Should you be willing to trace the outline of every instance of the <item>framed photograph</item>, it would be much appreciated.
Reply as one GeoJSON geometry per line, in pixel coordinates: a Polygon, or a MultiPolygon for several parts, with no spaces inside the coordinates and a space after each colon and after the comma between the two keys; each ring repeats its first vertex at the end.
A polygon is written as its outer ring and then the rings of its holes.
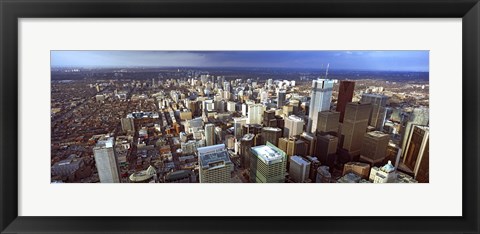
{"type": "Polygon", "coordinates": [[[0,223],[0,233],[193,233],[368,232],[429,232],[478,233],[479,187],[478,133],[479,47],[480,6],[477,0],[451,1],[442,0],[390,1],[279,1],[97,1],[81,0],[49,1],[8,1],[1,1],[0,158],[0,223]]]}

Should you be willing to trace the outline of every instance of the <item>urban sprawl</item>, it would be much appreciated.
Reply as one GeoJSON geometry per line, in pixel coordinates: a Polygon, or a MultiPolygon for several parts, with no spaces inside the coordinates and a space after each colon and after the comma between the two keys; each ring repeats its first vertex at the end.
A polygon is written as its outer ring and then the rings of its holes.
{"type": "Polygon", "coordinates": [[[293,183],[429,183],[429,95],[428,72],[425,79],[417,79],[414,73],[405,72],[367,73],[324,71],[314,72],[243,69],[128,68],[116,69],[52,68],[51,95],[51,183],[293,183]]]}

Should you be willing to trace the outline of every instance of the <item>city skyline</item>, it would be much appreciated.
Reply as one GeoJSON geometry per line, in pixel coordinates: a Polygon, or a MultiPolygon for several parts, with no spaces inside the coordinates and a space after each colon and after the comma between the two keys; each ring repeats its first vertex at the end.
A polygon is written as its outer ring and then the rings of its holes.
{"type": "Polygon", "coordinates": [[[214,67],[223,68],[276,68],[299,69],[325,69],[330,64],[330,70],[347,70],[370,71],[429,72],[429,51],[401,51],[389,50],[367,51],[360,50],[344,51],[222,51],[123,51],[119,50],[101,51],[68,51],[51,51],[51,67],[111,68],[128,67],[181,67],[204,68],[214,67]]]}

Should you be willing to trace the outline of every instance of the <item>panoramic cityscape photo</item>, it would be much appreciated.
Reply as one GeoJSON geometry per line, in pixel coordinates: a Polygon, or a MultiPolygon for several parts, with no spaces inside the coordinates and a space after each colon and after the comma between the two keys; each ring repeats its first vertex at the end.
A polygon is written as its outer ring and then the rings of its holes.
{"type": "Polygon", "coordinates": [[[357,51],[235,51],[85,51],[51,51],[51,183],[429,183],[429,51],[357,51]]]}

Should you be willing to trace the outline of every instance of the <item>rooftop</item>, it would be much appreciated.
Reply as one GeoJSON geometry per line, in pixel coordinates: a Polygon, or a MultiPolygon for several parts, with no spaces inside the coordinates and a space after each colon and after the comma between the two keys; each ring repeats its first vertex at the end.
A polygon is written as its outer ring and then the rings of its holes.
{"type": "Polygon", "coordinates": [[[223,151],[215,152],[207,154],[201,155],[200,154],[199,159],[200,167],[203,169],[211,169],[219,166],[223,166],[227,164],[231,164],[232,163],[230,159],[226,150],[224,149],[223,151]]]}
{"type": "Polygon", "coordinates": [[[113,147],[114,143],[114,137],[110,137],[107,136],[100,138],[97,143],[95,147],[96,148],[108,148],[113,147]]]}
{"type": "Polygon", "coordinates": [[[278,148],[267,145],[259,145],[261,146],[252,147],[251,150],[255,155],[265,163],[268,165],[271,164],[278,162],[282,162],[285,158],[285,153],[279,149],[278,148]]]}

